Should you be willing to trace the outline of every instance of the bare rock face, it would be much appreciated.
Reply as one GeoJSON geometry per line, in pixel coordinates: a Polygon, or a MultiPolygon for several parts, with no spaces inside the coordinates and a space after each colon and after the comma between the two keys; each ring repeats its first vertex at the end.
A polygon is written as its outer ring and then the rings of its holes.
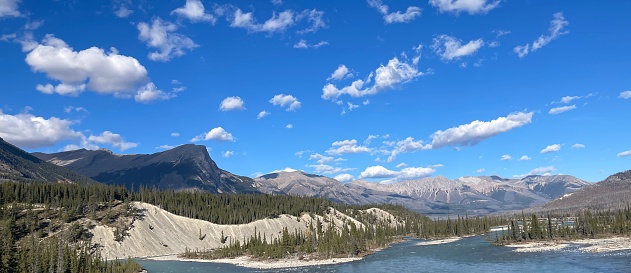
{"type": "Polygon", "coordinates": [[[531,176],[520,179],[506,179],[495,176],[463,177],[453,180],[441,176],[425,178],[388,184],[383,184],[358,180],[345,184],[333,179],[297,171],[276,173],[255,178],[256,186],[261,192],[268,193],[312,196],[328,198],[334,201],[354,204],[387,203],[401,204],[407,207],[429,215],[462,214],[476,215],[502,211],[523,209],[543,204],[555,198],[575,191],[591,184],[571,176],[531,176]]]}
{"type": "Polygon", "coordinates": [[[44,161],[9,143],[0,138],[0,182],[8,180],[15,181],[20,181],[31,182],[35,181],[40,182],[67,183],[96,183],[96,181],[72,171],[44,161]]]}
{"type": "Polygon", "coordinates": [[[200,190],[217,193],[242,193],[257,192],[252,185],[252,179],[232,174],[219,168],[209,155],[205,146],[187,144],[162,152],[151,154],[119,155],[107,150],[87,150],[83,149],[72,151],[49,154],[37,153],[32,154],[41,159],[80,173],[107,184],[114,184],[138,187],[142,185],[150,187],[155,186],[161,189],[188,190],[200,190]]]}

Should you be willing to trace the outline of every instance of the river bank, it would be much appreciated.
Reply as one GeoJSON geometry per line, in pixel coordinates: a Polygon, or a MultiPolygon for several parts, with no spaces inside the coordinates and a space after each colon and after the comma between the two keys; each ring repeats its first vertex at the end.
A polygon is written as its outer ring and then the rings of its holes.
{"type": "Polygon", "coordinates": [[[624,250],[631,250],[631,238],[627,237],[614,237],[610,238],[585,239],[575,240],[570,240],[546,241],[534,242],[520,243],[505,245],[505,247],[513,248],[513,251],[518,252],[535,252],[556,251],[560,251],[572,247],[576,247],[578,251],[594,253],[600,253],[624,250]]]}

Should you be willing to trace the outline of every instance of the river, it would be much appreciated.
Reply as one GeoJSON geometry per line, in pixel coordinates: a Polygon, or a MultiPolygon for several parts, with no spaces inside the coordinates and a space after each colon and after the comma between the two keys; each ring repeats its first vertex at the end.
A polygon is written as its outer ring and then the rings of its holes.
{"type": "Polygon", "coordinates": [[[209,272],[302,272],[306,273],[317,272],[362,273],[383,272],[391,273],[418,272],[454,272],[461,273],[484,272],[535,272],[539,273],[550,272],[558,273],[563,272],[581,273],[586,272],[605,272],[609,273],[624,272],[631,272],[631,251],[621,251],[606,253],[584,253],[572,248],[561,251],[553,251],[534,253],[521,253],[513,252],[511,248],[494,246],[482,238],[478,237],[470,237],[451,243],[438,245],[420,246],[415,245],[421,240],[413,239],[397,244],[367,257],[362,260],[343,264],[295,268],[265,270],[244,268],[226,264],[166,261],[157,261],[141,259],[137,261],[151,273],[173,273],[188,272],[192,273],[209,272]]]}

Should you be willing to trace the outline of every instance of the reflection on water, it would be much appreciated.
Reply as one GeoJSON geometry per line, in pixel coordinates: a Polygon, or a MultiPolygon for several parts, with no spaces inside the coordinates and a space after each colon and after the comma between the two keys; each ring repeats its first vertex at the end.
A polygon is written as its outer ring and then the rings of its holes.
{"type": "Polygon", "coordinates": [[[393,246],[385,250],[369,256],[363,260],[344,264],[284,269],[262,270],[250,269],[224,264],[183,262],[138,260],[150,273],[183,272],[197,273],[202,272],[302,272],[306,273],[317,272],[364,273],[375,272],[399,273],[408,272],[456,272],[460,273],[483,272],[535,272],[539,273],[550,272],[571,272],[575,273],[590,272],[631,272],[631,251],[623,251],[603,254],[593,253],[583,253],[571,248],[563,252],[520,253],[512,252],[509,248],[493,246],[483,239],[478,237],[470,237],[448,244],[424,246],[416,246],[417,240],[410,240],[393,246]]]}

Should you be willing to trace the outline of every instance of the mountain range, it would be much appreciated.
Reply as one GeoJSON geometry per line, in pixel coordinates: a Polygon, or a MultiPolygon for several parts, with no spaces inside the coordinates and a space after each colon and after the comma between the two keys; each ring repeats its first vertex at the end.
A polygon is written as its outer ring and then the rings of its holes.
{"type": "MultiPolygon", "coordinates": [[[[529,176],[518,179],[508,179],[495,176],[468,176],[454,179],[438,176],[387,184],[357,180],[350,183],[343,183],[328,177],[306,173],[301,171],[272,173],[254,178],[236,175],[219,168],[211,158],[204,146],[189,144],[153,154],[118,155],[106,150],[78,150],[48,154],[42,153],[29,154],[3,141],[1,158],[6,158],[9,153],[23,159],[10,161],[0,166],[0,172],[6,180],[9,173],[13,173],[13,177],[29,177],[36,180],[57,181],[53,179],[38,179],[51,175],[35,175],[26,171],[16,172],[14,169],[37,164],[46,166],[62,173],[72,174],[79,180],[91,179],[107,184],[115,184],[138,187],[142,185],[164,189],[203,191],[218,193],[256,193],[311,196],[325,198],[338,202],[353,204],[388,203],[400,204],[428,215],[465,214],[477,215],[536,207],[540,207],[552,200],[559,198],[567,200],[573,196],[592,195],[588,189],[597,188],[598,184],[589,183],[569,175],[529,176]]],[[[605,192],[610,192],[611,186],[598,186],[605,192]]],[[[612,178],[602,182],[606,185],[612,184],[612,178]]],[[[63,178],[69,181],[73,179],[63,178]]]]}

